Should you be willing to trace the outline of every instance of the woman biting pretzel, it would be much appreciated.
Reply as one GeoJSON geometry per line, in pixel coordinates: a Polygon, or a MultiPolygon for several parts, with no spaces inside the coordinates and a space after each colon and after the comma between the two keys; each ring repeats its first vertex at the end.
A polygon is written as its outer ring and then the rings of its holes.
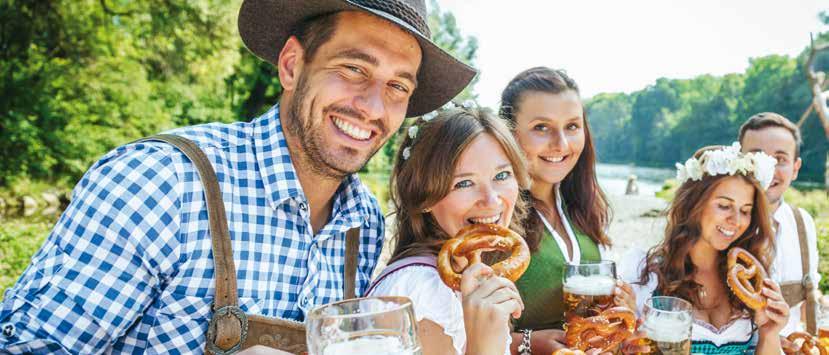
{"type": "Polygon", "coordinates": [[[520,151],[507,127],[490,112],[470,107],[444,109],[436,115],[426,115],[416,120],[407,131],[393,168],[391,193],[395,212],[394,226],[396,243],[390,264],[369,289],[369,296],[396,295],[409,297],[413,303],[423,354],[509,354],[510,336],[510,319],[520,316],[524,306],[518,291],[511,279],[517,278],[529,262],[529,253],[521,235],[521,220],[525,210],[518,197],[520,189],[528,187],[529,179],[520,151]],[[446,263],[439,265],[437,258],[442,246],[457,235],[455,256],[446,255],[446,263]],[[479,261],[486,252],[506,253],[508,258],[491,267],[479,261]],[[444,283],[437,268],[442,268],[448,282],[444,283]]]}

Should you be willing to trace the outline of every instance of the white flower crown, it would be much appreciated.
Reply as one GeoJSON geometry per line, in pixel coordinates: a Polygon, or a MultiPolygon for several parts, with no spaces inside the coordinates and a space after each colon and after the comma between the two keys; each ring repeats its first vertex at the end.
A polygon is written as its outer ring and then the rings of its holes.
{"type": "Polygon", "coordinates": [[[677,180],[681,184],[689,180],[700,181],[705,173],[710,176],[719,175],[734,175],[739,173],[747,176],[750,172],[759,181],[763,189],[767,189],[771,183],[776,163],[776,159],[762,152],[741,153],[741,147],[739,142],[734,142],[731,146],[704,152],[699,159],[693,157],[687,160],[684,164],[676,163],[677,173],[677,180]]]}
{"type": "MultiPolygon", "coordinates": [[[[419,131],[419,127],[416,120],[407,130],[407,134],[411,141],[410,145],[405,147],[402,152],[402,156],[403,160],[408,160],[411,155],[411,148],[414,144],[414,140],[417,136],[419,131]]],[[[472,109],[475,105],[474,101],[470,100],[465,101],[459,105],[451,101],[440,108],[441,111],[454,107],[462,108],[467,110],[472,109]]],[[[438,110],[434,110],[421,116],[422,122],[428,122],[435,118],[438,114],[438,110]]]]}

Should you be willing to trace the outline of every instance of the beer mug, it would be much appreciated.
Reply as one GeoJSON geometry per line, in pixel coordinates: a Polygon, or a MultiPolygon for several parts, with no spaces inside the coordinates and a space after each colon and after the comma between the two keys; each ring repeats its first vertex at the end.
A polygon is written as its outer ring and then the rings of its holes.
{"type": "Polygon", "coordinates": [[[602,261],[593,263],[567,264],[565,268],[563,288],[565,311],[565,322],[570,322],[577,319],[592,317],[613,306],[614,292],[616,281],[616,267],[614,261],[602,261]]]}
{"type": "Polygon", "coordinates": [[[317,307],[310,312],[306,321],[307,329],[306,335],[309,355],[356,354],[405,355],[421,355],[421,348],[417,335],[416,322],[411,301],[406,297],[396,297],[382,296],[346,300],[317,307]]]}
{"type": "Polygon", "coordinates": [[[643,310],[643,322],[639,329],[644,332],[643,345],[647,345],[651,348],[648,354],[685,355],[690,354],[691,346],[691,333],[693,321],[693,308],[691,303],[680,298],[667,296],[655,296],[646,300],[643,310]]]}
{"type": "Polygon", "coordinates": [[[822,303],[819,307],[818,312],[817,319],[818,337],[821,339],[825,339],[829,340],[829,304],[822,303]]]}

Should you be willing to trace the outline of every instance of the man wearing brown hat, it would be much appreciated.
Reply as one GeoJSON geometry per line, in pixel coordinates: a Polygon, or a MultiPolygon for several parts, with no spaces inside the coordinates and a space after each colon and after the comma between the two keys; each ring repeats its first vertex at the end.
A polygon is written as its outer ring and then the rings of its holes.
{"type": "Polygon", "coordinates": [[[239,11],[239,30],[245,44],[253,53],[276,66],[284,91],[277,105],[260,117],[248,122],[185,127],[153,139],[116,148],[91,167],[73,191],[74,198],[25,272],[0,303],[0,353],[199,353],[207,349],[215,353],[232,352],[258,343],[280,348],[280,332],[263,332],[262,323],[299,327],[311,308],[364,292],[383,245],[383,219],[377,202],[355,174],[400,126],[405,117],[422,115],[445,104],[464,88],[475,73],[430,42],[423,0],[246,0],[239,11]]]}

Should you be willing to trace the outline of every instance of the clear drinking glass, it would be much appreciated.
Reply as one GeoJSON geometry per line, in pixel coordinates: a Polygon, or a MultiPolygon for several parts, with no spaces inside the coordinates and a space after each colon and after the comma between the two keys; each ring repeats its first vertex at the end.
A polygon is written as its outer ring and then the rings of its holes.
{"type": "Polygon", "coordinates": [[[601,261],[592,263],[566,264],[563,280],[563,294],[565,310],[564,316],[567,346],[573,348],[580,348],[581,336],[571,336],[571,332],[582,333],[578,329],[582,323],[588,322],[587,318],[595,317],[607,309],[613,307],[614,293],[616,278],[616,267],[614,261],[601,261]]]}
{"type": "Polygon", "coordinates": [[[614,262],[605,260],[592,263],[568,264],[565,267],[563,286],[565,309],[565,319],[568,323],[574,319],[592,317],[613,306],[614,292],[616,280],[616,266],[614,262]]]}
{"type": "Polygon", "coordinates": [[[821,339],[829,339],[829,305],[825,304],[820,304],[818,310],[817,320],[818,336],[821,339]]]}
{"type": "Polygon", "coordinates": [[[356,354],[403,355],[421,355],[421,347],[417,338],[416,321],[410,299],[406,297],[394,297],[382,296],[346,300],[318,307],[309,312],[306,323],[307,329],[306,333],[309,355],[356,354]]]}
{"type": "Polygon", "coordinates": [[[685,355],[690,354],[691,346],[691,333],[693,321],[693,306],[687,301],[680,298],[667,296],[655,296],[646,300],[643,310],[643,323],[640,329],[645,333],[644,345],[649,345],[651,350],[648,354],[654,354],[685,355]]]}

